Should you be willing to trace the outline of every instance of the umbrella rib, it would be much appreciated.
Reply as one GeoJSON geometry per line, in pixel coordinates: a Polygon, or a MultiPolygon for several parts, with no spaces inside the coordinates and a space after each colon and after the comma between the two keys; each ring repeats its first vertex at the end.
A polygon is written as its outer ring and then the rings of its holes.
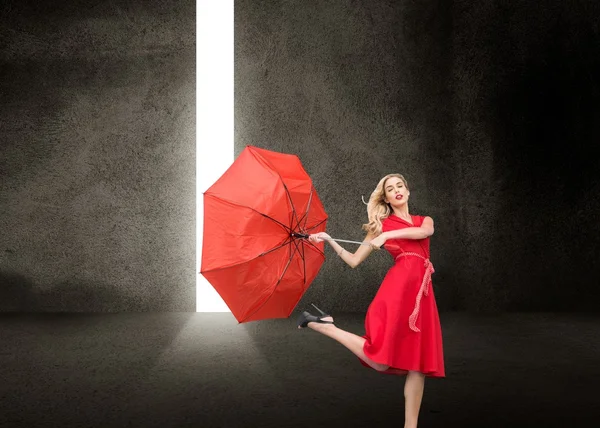
{"type": "Polygon", "coordinates": [[[309,245],[313,248],[317,250],[318,252],[324,256],[325,255],[323,251],[322,251],[315,245],[311,242],[306,240],[303,240],[303,242],[309,245]]]}
{"type": "Polygon", "coordinates": [[[328,219],[326,219],[314,225],[310,228],[306,230],[307,232],[313,229],[314,229],[319,226],[327,220],[328,219]]]}
{"type": "Polygon", "coordinates": [[[302,243],[302,254],[301,256],[303,264],[303,283],[306,284],[306,263],[304,249],[304,243],[302,243]]]}
{"type": "Polygon", "coordinates": [[[280,245],[269,250],[257,256],[257,257],[261,257],[284,246],[288,244],[292,239],[291,237],[288,237],[288,240],[284,242],[280,245]]]}
{"type": "MultiPolygon", "coordinates": [[[[291,208],[292,208],[293,216],[294,217],[296,221],[296,225],[300,224],[299,223],[297,213],[290,193],[282,177],[280,175],[280,178],[289,200],[291,208]]],[[[292,228],[290,229],[292,230],[296,227],[292,228]]],[[[292,220],[292,225],[293,223],[293,218],[292,220]]]]}
{"type": "MultiPolygon", "coordinates": [[[[251,259],[230,265],[212,269],[205,271],[201,271],[201,273],[210,272],[226,269],[244,264],[252,261],[267,254],[283,247],[289,244],[290,248],[293,241],[295,244],[295,240],[290,236],[283,243],[278,246],[271,249],[266,252],[262,253],[251,259]]],[[[311,241],[302,240],[306,243],[315,249],[324,256],[324,252],[323,252],[315,245],[311,241]]],[[[323,222],[313,226],[316,227],[323,222]]],[[[293,253],[290,257],[293,257],[293,253]]]]}
{"type": "Polygon", "coordinates": [[[291,233],[293,230],[284,224],[267,215],[254,210],[255,211],[261,215],[271,220],[283,228],[287,233],[291,233]]]}
{"type": "Polygon", "coordinates": [[[262,213],[251,207],[246,206],[217,196],[212,194],[206,193],[204,193],[205,196],[209,196],[216,199],[241,207],[249,209],[254,212],[265,217],[274,222],[283,228],[287,233],[291,233],[293,230],[284,224],[273,218],[263,213],[262,213]]]}
{"type": "MultiPolygon", "coordinates": [[[[271,252],[281,248],[283,247],[291,241],[287,241],[282,244],[264,253],[262,253],[251,259],[243,261],[229,265],[216,268],[208,270],[202,271],[200,272],[203,273],[212,272],[231,268],[237,266],[243,265],[243,264],[251,262],[271,252]]],[[[291,240],[290,236],[288,239],[291,240]]]]}
{"type": "MultiPolygon", "coordinates": [[[[263,156],[258,154],[259,153],[251,152],[256,158],[260,158],[261,161],[269,165],[273,171],[278,176],[282,183],[288,197],[289,203],[292,209],[295,218],[298,220],[296,211],[292,200],[291,195],[281,175],[269,160],[265,159],[263,156]]],[[[289,231],[291,234],[294,230],[290,227],[289,231]]],[[[282,224],[278,223],[287,228],[289,227],[282,224]]]]}
{"type": "Polygon", "coordinates": [[[298,244],[298,241],[293,242],[296,247],[297,252],[298,252],[303,263],[303,284],[307,283],[306,282],[306,267],[304,253],[304,245],[299,246],[299,243],[302,244],[304,243],[301,240],[298,244]]]}
{"type": "Polygon", "coordinates": [[[306,227],[306,223],[308,220],[308,214],[312,200],[314,186],[311,186],[311,190],[309,196],[309,198],[307,206],[306,211],[302,217],[300,219],[298,223],[298,227],[303,220],[304,222],[304,228],[306,227]]]}
{"type": "MultiPolygon", "coordinates": [[[[298,244],[296,240],[292,241],[294,242],[290,242],[293,243],[295,246],[297,251],[298,249],[299,251],[299,247],[298,244]]],[[[290,246],[291,248],[291,245],[290,246]]]]}
{"type": "MultiPolygon", "coordinates": [[[[284,276],[291,262],[296,251],[294,251],[290,256],[286,265],[280,277],[274,287],[273,291],[265,301],[254,311],[245,318],[247,319],[251,317],[257,312],[265,306],[273,295],[274,295],[276,289],[280,283],[284,276]]],[[[291,245],[291,240],[290,242],[290,247],[291,245]]]]}

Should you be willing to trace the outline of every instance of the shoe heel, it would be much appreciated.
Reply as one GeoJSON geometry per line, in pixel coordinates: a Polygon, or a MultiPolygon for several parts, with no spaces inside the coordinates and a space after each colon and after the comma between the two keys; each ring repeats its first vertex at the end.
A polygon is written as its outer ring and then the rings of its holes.
{"type": "Polygon", "coordinates": [[[311,303],[311,304],[322,316],[326,316],[328,315],[313,304],[311,303]]]}

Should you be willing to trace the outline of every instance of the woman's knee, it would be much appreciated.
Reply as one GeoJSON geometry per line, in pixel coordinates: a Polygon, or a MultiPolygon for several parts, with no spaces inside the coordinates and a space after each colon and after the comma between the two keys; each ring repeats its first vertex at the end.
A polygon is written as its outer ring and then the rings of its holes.
{"type": "Polygon", "coordinates": [[[390,366],[388,365],[381,364],[377,363],[374,363],[375,365],[374,369],[380,372],[383,372],[389,369],[390,366]]]}

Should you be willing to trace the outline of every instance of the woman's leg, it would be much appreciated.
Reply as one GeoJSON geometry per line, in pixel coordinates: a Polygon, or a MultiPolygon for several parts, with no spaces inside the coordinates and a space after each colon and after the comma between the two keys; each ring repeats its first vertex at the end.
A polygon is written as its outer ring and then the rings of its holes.
{"type": "Polygon", "coordinates": [[[425,377],[422,373],[414,371],[409,371],[406,378],[404,390],[405,402],[405,428],[416,428],[424,390],[424,383],[425,377]]]}
{"type": "MultiPolygon", "coordinates": [[[[366,340],[362,337],[338,328],[333,324],[322,324],[314,322],[309,322],[308,327],[335,340],[347,348],[362,360],[374,369],[378,371],[383,371],[388,370],[389,366],[377,363],[368,358],[364,353],[363,346],[366,340]]],[[[324,317],[323,321],[333,321],[333,317],[324,317]]]]}

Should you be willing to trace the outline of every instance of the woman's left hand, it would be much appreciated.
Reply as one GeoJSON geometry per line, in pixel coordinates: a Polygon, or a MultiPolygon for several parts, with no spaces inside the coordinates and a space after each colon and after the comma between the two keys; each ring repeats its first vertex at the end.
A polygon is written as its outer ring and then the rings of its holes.
{"type": "Polygon", "coordinates": [[[384,233],[381,233],[381,234],[369,242],[372,249],[376,250],[380,249],[382,245],[384,245],[387,239],[384,233]]]}

